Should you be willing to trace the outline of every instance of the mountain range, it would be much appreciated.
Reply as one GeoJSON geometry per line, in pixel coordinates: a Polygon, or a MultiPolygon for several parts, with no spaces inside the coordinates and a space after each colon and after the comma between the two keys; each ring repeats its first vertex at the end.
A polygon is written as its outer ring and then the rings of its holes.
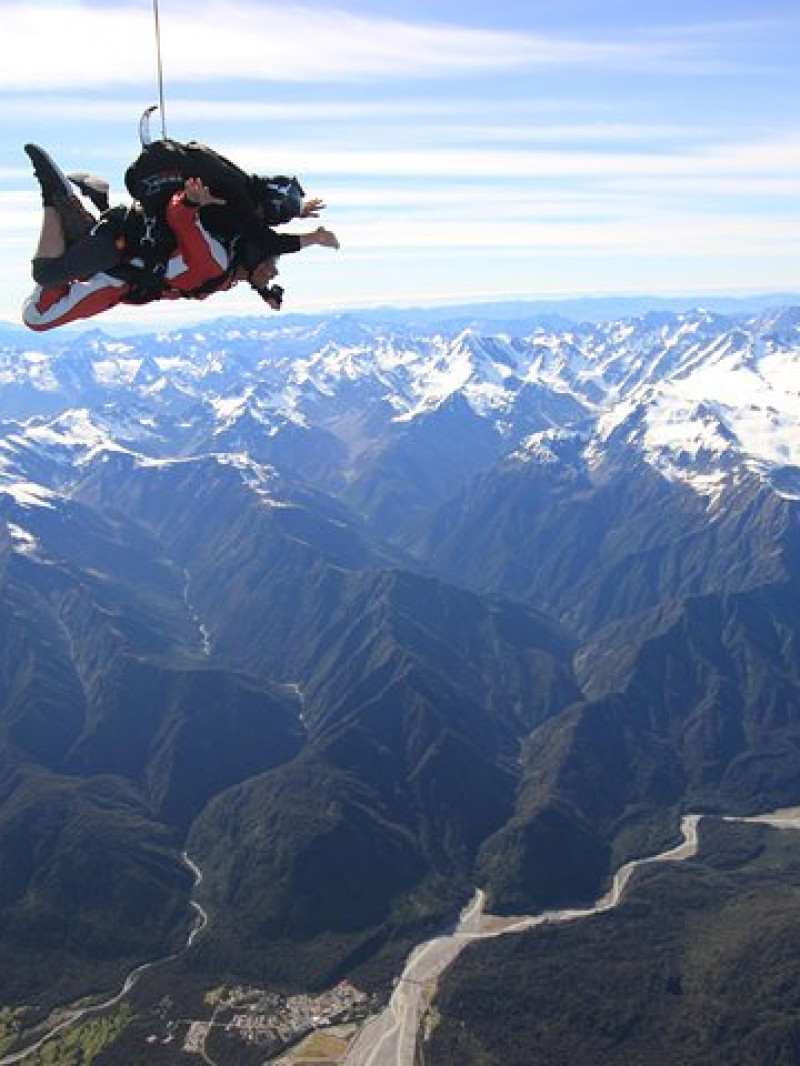
{"type": "Polygon", "coordinates": [[[0,341],[0,976],[4,1005],[53,1003],[113,986],[132,964],[178,950],[192,921],[185,849],[204,872],[199,894],[211,922],[185,962],[194,972],[304,990],[353,974],[367,987],[387,986],[410,946],[449,919],[478,883],[497,913],[593,899],[619,862],[670,842],[683,809],[746,813],[800,803],[800,306],[757,309],[663,308],[602,319],[516,313],[501,320],[436,315],[224,320],[198,329],[117,337],[96,330],[42,339],[4,331],[0,341]]]}

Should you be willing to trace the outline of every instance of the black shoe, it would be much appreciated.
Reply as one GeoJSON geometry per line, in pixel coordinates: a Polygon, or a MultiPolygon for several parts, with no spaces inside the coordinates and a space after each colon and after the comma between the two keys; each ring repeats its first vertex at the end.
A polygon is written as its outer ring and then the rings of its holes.
{"type": "Polygon", "coordinates": [[[34,172],[40,186],[44,206],[54,206],[54,201],[60,198],[67,198],[73,195],[73,191],[69,181],[60,169],[45,151],[36,145],[32,144],[25,144],[24,149],[33,163],[34,172]]]}
{"type": "Polygon", "coordinates": [[[61,220],[65,241],[67,245],[73,244],[87,236],[97,223],[97,219],[82,203],[77,195],[71,193],[68,197],[60,196],[54,196],[50,205],[57,211],[61,220]]]}
{"type": "Polygon", "coordinates": [[[103,179],[84,172],[68,174],[68,178],[93,205],[102,213],[108,210],[110,205],[109,198],[109,183],[103,179]]]}

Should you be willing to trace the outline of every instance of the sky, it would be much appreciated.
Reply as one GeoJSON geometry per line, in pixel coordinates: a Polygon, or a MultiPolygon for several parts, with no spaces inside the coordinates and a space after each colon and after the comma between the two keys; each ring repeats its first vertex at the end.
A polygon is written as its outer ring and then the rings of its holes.
{"type": "MultiPolygon", "coordinates": [[[[324,223],[340,237],[340,251],[314,247],[280,260],[286,310],[300,312],[584,295],[800,292],[800,6],[796,0],[674,0],[668,5],[634,0],[314,0],[310,3],[264,0],[157,0],[167,135],[209,143],[252,172],[297,174],[307,193],[326,198],[324,223]]],[[[22,144],[39,143],[67,170],[88,170],[108,178],[114,201],[125,201],[124,170],[137,153],[139,115],[159,98],[154,0],[0,0],[0,321],[18,321],[20,305],[32,286],[29,268],[41,220],[40,197],[22,144]]],[[[120,321],[161,315],[165,322],[194,321],[207,315],[270,313],[246,285],[202,302],[180,301],[107,312],[120,321]]],[[[159,135],[163,116],[157,114],[151,128],[159,135]]]]}

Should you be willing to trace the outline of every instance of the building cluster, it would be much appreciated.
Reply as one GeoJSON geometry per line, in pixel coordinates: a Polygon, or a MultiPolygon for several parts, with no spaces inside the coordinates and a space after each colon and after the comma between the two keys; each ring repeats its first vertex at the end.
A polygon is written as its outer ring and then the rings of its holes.
{"type": "Polygon", "coordinates": [[[340,1021],[349,1020],[368,997],[344,980],[332,989],[318,995],[299,995],[286,998],[252,989],[234,989],[229,993],[227,1005],[234,1011],[228,1025],[229,1030],[237,1030],[244,1039],[256,1043],[271,1043],[276,1041],[283,1045],[291,1043],[311,1031],[340,1021]]]}
{"type": "Polygon", "coordinates": [[[213,996],[214,1013],[211,1022],[194,1022],[190,1027],[183,1051],[201,1054],[211,1026],[221,1026],[230,1034],[236,1034],[242,1039],[274,1051],[292,1044],[314,1030],[338,1023],[363,1017],[369,1011],[369,997],[345,980],[331,989],[317,995],[299,995],[287,997],[250,987],[238,986],[217,991],[213,996]]]}

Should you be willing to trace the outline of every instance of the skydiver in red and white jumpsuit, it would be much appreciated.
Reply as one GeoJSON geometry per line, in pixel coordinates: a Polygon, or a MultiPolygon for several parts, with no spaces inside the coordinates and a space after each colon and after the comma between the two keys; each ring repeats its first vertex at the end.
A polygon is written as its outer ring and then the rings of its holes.
{"type": "MultiPolygon", "coordinates": [[[[94,316],[122,303],[144,302],[136,297],[134,283],[114,275],[121,264],[137,266],[137,246],[125,247],[125,241],[109,226],[97,225],[95,219],[81,208],[66,178],[47,155],[35,146],[26,146],[42,188],[44,215],[39,244],[33,263],[33,275],[37,285],[23,307],[23,321],[31,330],[42,331],[94,316]]],[[[280,306],[280,290],[269,285],[277,275],[276,256],[297,251],[314,244],[338,248],[336,235],[321,227],[307,234],[271,234],[270,251],[254,264],[237,262],[236,248],[209,233],[202,224],[200,210],[203,206],[225,204],[198,179],[190,178],[169,202],[165,218],[175,246],[165,262],[157,299],[204,298],[214,292],[227,290],[241,280],[248,280],[274,310],[280,306]]]]}

